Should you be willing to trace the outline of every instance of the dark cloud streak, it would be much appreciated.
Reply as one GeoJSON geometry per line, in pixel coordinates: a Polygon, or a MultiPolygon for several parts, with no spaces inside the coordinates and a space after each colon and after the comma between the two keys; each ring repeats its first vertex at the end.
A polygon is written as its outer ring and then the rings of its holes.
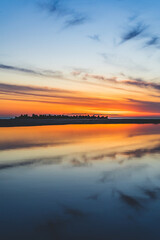
{"type": "Polygon", "coordinates": [[[58,157],[51,157],[45,158],[46,157],[42,158],[29,159],[21,161],[20,161],[8,163],[0,163],[0,170],[5,170],[11,168],[24,167],[33,166],[42,165],[46,164],[44,165],[60,164],[62,163],[62,158],[58,157]]]}
{"type": "Polygon", "coordinates": [[[159,49],[160,49],[160,38],[158,36],[154,36],[152,37],[146,42],[145,47],[148,47],[153,46],[159,49]]]}
{"type": "Polygon", "coordinates": [[[53,1],[48,1],[45,3],[39,3],[40,8],[43,10],[44,10],[50,14],[50,15],[55,16],[59,18],[63,19],[64,23],[64,29],[67,28],[84,24],[85,23],[88,21],[88,17],[86,15],[76,11],[74,9],[70,8],[69,8],[63,5],[61,0],[51,0],[53,1]]]}
{"type": "Polygon", "coordinates": [[[96,80],[110,83],[127,85],[143,88],[152,88],[156,90],[160,90],[160,84],[158,83],[157,83],[146,81],[140,78],[127,77],[127,79],[122,80],[122,79],[120,80],[116,77],[109,78],[102,75],[96,75],[86,74],[85,77],[87,79],[96,79],[96,80]]]}
{"type": "Polygon", "coordinates": [[[79,14],[74,16],[73,17],[65,22],[65,24],[64,28],[75,27],[73,26],[81,25],[87,22],[88,20],[89,19],[85,16],[80,14],[79,16],[79,14]]]}
{"type": "Polygon", "coordinates": [[[139,36],[146,30],[147,26],[142,23],[136,23],[138,24],[128,30],[122,37],[122,39],[121,43],[123,43],[130,40],[135,38],[139,36]]]}
{"type": "Polygon", "coordinates": [[[0,64],[0,70],[4,70],[11,71],[19,72],[29,74],[36,76],[47,77],[62,77],[62,73],[59,71],[44,70],[40,70],[34,69],[24,68],[8,65],[0,64]]]}
{"type": "Polygon", "coordinates": [[[43,87],[8,84],[0,83],[0,95],[1,95],[0,99],[3,100],[36,102],[50,104],[59,104],[77,106],[84,106],[93,108],[100,109],[103,107],[107,107],[108,111],[115,108],[117,109],[117,104],[119,107],[119,109],[125,109],[129,107],[133,109],[133,110],[138,109],[142,111],[146,110],[151,112],[155,111],[155,112],[159,113],[160,106],[160,102],[155,102],[145,101],[130,99],[127,98],[122,100],[121,104],[120,101],[112,99],[96,97],[90,97],[85,94],[81,92],[75,91],[70,91],[62,89],[50,88],[43,87]]]}
{"type": "Polygon", "coordinates": [[[145,209],[144,208],[144,207],[141,201],[136,197],[128,195],[120,191],[116,191],[119,193],[120,200],[125,204],[134,209],[138,211],[141,210],[145,209]]]}

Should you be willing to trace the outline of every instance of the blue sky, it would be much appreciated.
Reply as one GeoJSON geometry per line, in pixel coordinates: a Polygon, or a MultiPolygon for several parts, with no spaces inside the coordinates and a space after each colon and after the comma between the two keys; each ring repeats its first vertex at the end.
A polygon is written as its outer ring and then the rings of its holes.
{"type": "MultiPolygon", "coordinates": [[[[147,88],[156,84],[156,90],[160,89],[159,85],[160,39],[160,28],[159,30],[160,18],[159,12],[160,6],[160,2],[156,0],[141,0],[137,1],[121,0],[114,0],[110,1],[106,0],[32,0],[2,0],[0,3],[0,27],[1,31],[0,42],[0,82],[10,84],[33,84],[42,86],[57,87],[72,89],[85,89],[84,80],[90,81],[100,85],[99,79],[103,77],[119,81],[123,81],[127,79],[136,81],[133,85],[147,88]],[[28,75],[28,70],[45,72],[54,74],[54,80],[46,77],[45,81],[34,76],[28,75]],[[73,82],[75,79],[78,81],[77,85],[73,82]],[[101,77],[98,79],[94,75],[101,77]]],[[[158,101],[159,92],[156,92],[156,102],[158,101]]]]}
{"type": "Polygon", "coordinates": [[[86,17],[85,21],[78,25],[66,27],[64,22],[71,18],[64,14],[57,16],[56,13],[49,12],[48,8],[43,7],[43,3],[51,1],[17,0],[6,0],[0,2],[1,15],[0,13],[1,43],[1,48],[0,52],[3,62],[17,65],[21,64],[45,68],[63,69],[71,67],[84,68],[90,68],[95,71],[95,66],[97,66],[97,71],[101,71],[111,74],[122,69],[128,72],[133,72],[134,75],[144,75],[144,69],[150,71],[150,66],[155,69],[148,74],[156,76],[158,69],[157,61],[160,57],[159,50],[157,53],[157,46],[144,46],[152,37],[159,37],[159,26],[158,21],[160,21],[159,11],[160,3],[157,1],[128,1],[124,0],[120,1],[116,0],[111,1],[79,0],[69,1],[71,0],[64,0],[60,1],[60,8],[69,10],[86,17]],[[136,38],[121,44],[123,34],[131,30],[138,24],[146,25],[146,30],[136,38]],[[88,37],[98,35],[100,40],[99,42],[88,37]],[[107,60],[103,59],[105,53],[107,60]],[[105,69],[108,65],[108,71],[105,69]],[[136,71],[133,65],[135,65],[136,71]]]}

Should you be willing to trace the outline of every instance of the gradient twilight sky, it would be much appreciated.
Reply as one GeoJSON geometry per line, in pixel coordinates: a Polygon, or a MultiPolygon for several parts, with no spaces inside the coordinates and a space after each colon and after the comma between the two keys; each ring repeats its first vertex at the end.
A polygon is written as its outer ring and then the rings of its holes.
{"type": "Polygon", "coordinates": [[[160,1],[156,0],[76,0],[0,0],[0,27],[1,31],[0,40],[0,117],[19,115],[20,113],[52,114],[106,114],[110,116],[160,116],[160,16],[159,12],[160,6],[160,1]]]}

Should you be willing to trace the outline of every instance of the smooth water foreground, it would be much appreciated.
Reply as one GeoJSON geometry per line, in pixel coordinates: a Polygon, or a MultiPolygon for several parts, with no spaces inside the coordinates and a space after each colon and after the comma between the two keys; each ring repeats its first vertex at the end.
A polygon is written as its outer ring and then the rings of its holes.
{"type": "Polygon", "coordinates": [[[119,239],[126,240],[160,240],[160,230],[159,226],[160,218],[160,125],[68,125],[62,126],[21,127],[17,128],[0,128],[0,239],[5,240],[51,240],[115,240],[119,239]]]}

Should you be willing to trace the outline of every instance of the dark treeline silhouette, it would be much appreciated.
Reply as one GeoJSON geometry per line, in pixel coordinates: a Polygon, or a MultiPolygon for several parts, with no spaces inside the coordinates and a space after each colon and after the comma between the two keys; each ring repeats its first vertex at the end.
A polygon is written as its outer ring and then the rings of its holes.
{"type": "Polygon", "coordinates": [[[19,116],[14,118],[17,119],[108,119],[108,116],[91,115],[50,115],[52,114],[47,115],[43,114],[45,115],[40,115],[32,114],[32,116],[30,116],[27,114],[22,115],[22,114],[19,116]]]}
{"type": "Polygon", "coordinates": [[[95,115],[50,115],[52,114],[46,115],[40,115],[32,114],[31,116],[27,114],[25,114],[14,118],[8,119],[0,119],[0,127],[4,127],[25,126],[35,126],[50,125],[54,125],[75,124],[160,124],[160,118],[154,119],[150,118],[138,119],[132,118],[130,119],[126,118],[120,119],[116,119],[108,118],[108,116],[99,115],[93,114],[95,115]]]}

